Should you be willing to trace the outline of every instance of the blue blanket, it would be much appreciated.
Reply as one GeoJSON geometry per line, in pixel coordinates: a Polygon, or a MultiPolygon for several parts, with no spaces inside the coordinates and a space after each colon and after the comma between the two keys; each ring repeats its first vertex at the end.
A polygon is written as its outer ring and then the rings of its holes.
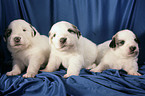
{"type": "MultiPolygon", "coordinates": [[[[0,95],[13,96],[21,96],[19,95],[26,96],[144,96],[145,94],[145,75],[139,76],[137,76],[127,75],[125,71],[123,70],[116,70],[110,69],[106,70],[101,73],[95,73],[85,69],[82,69],[80,75],[81,76],[72,76],[66,79],[63,78],[63,76],[66,72],[66,70],[61,70],[50,73],[46,72],[39,72],[39,74],[37,74],[35,78],[23,78],[22,75],[15,76],[11,76],[9,77],[4,74],[1,76],[0,81],[0,95]]],[[[145,72],[145,68],[144,71],[140,71],[140,73],[144,74],[145,72]]]]}

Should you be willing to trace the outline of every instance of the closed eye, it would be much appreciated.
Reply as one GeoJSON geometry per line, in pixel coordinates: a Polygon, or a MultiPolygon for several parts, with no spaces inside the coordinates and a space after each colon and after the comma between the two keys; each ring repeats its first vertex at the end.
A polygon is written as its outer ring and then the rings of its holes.
{"type": "Polygon", "coordinates": [[[53,34],[53,36],[50,35],[50,32],[49,35],[52,40],[56,35],[57,34],[53,34]]]}
{"type": "Polygon", "coordinates": [[[8,29],[7,31],[6,29],[6,37],[9,37],[11,35],[12,31],[12,29],[8,29]]]}
{"type": "Polygon", "coordinates": [[[117,45],[121,46],[124,45],[125,41],[123,40],[119,40],[117,44],[117,45]]]}
{"type": "Polygon", "coordinates": [[[74,30],[70,29],[68,29],[68,32],[72,33],[76,33],[74,30]]]}
{"type": "Polygon", "coordinates": [[[55,37],[57,35],[55,34],[52,36],[55,37]]]}
{"type": "Polygon", "coordinates": [[[26,30],[27,29],[23,29],[24,33],[26,30]]]}

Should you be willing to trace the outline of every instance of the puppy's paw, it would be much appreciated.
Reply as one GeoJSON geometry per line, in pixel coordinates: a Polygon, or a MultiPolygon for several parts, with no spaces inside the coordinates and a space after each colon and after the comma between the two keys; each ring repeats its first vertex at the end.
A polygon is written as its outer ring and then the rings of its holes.
{"type": "Polygon", "coordinates": [[[23,75],[23,78],[34,78],[36,74],[34,73],[27,73],[23,75]]]}
{"type": "Polygon", "coordinates": [[[96,64],[93,64],[89,66],[85,69],[92,69],[96,68],[96,64]]]}
{"type": "Polygon", "coordinates": [[[73,74],[66,74],[62,77],[67,78],[73,75],[77,76],[79,75],[73,74]]]}
{"type": "Polygon", "coordinates": [[[128,72],[129,75],[134,75],[141,76],[141,74],[137,72],[128,72]]]}
{"type": "Polygon", "coordinates": [[[19,75],[21,72],[17,71],[9,71],[11,72],[7,72],[6,75],[9,76],[19,75]]]}
{"type": "Polygon", "coordinates": [[[96,72],[102,72],[102,71],[95,68],[93,69],[92,69],[89,71],[96,72]]]}
{"type": "Polygon", "coordinates": [[[53,70],[48,70],[50,69],[46,68],[39,71],[49,72],[53,72],[53,70]]]}
{"type": "Polygon", "coordinates": [[[72,75],[66,74],[62,77],[67,78],[71,76],[72,75]]]}

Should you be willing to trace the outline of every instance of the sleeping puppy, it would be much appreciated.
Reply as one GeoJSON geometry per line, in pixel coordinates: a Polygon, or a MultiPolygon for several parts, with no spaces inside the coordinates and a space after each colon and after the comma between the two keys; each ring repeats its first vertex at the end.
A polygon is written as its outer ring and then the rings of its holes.
{"type": "Polygon", "coordinates": [[[38,72],[39,68],[43,66],[45,63],[47,64],[50,52],[49,40],[48,37],[44,36],[45,35],[40,35],[35,28],[25,21],[20,19],[12,21],[8,27],[8,28],[5,33],[5,39],[7,42],[7,46],[9,51],[11,52],[13,60],[13,66],[12,71],[6,73],[6,75],[10,76],[14,75],[18,75],[19,74],[24,70],[26,66],[28,66],[26,74],[25,74],[22,76],[26,78],[30,77],[34,77],[38,72]]]}
{"type": "Polygon", "coordinates": [[[67,67],[67,74],[64,75],[64,78],[66,78],[72,75],[74,75],[78,76],[80,72],[81,68],[87,68],[91,66],[91,65],[95,63],[96,58],[97,54],[97,48],[95,44],[81,35],[81,34],[77,28],[77,27],[68,22],[64,21],[61,21],[53,25],[49,33],[49,42],[51,47],[51,51],[49,60],[48,64],[44,70],[41,71],[52,72],[58,69],[61,63],[66,69],[67,67]]]}
{"type": "Polygon", "coordinates": [[[110,69],[123,69],[130,75],[141,75],[137,72],[138,70],[138,65],[137,63],[139,51],[138,42],[139,42],[136,36],[132,31],[128,30],[124,30],[120,31],[116,34],[113,36],[112,40],[106,42],[98,46],[98,55],[97,60],[100,59],[100,61],[99,65],[95,68],[90,71],[97,72],[102,72],[103,70],[110,69]]]}

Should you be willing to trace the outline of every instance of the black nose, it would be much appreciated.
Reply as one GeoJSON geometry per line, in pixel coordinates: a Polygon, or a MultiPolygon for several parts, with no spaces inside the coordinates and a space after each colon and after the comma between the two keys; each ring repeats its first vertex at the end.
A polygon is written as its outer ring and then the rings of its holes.
{"type": "Polygon", "coordinates": [[[20,43],[21,37],[16,37],[15,36],[14,41],[18,43],[19,41],[20,43]]]}
{"type": "Polygon", "coordinates": [[[129,48],[131,51],[135,51],[136,50],[136,46],[132,46],[129,48]]]}
{"type": "Polygon", "coordinates": [[[64,44],[66,42],[67,38],[62,38],[61,37],[60,42],[64,44]]]}

